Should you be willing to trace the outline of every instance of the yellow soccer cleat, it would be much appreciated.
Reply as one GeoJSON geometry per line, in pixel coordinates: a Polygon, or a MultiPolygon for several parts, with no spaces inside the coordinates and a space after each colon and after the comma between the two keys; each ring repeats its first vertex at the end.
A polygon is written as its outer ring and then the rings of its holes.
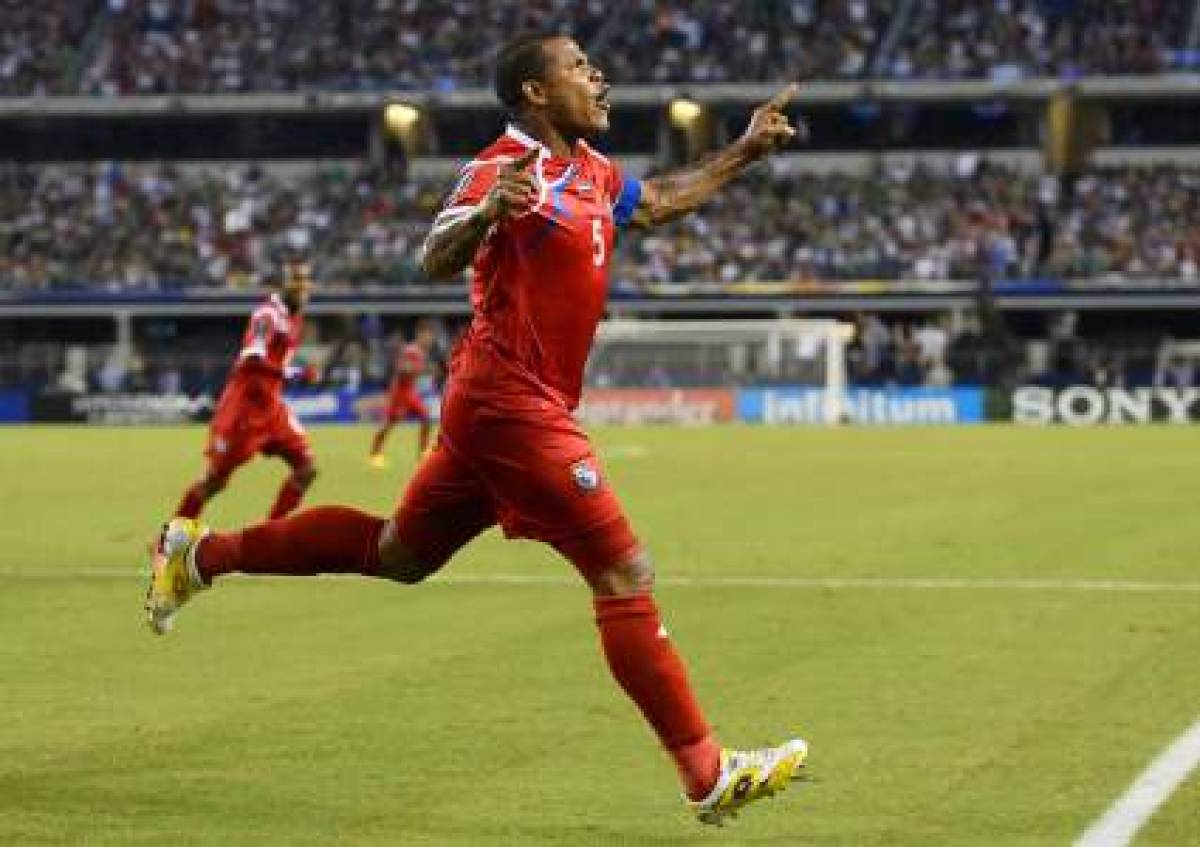
{"type": "Polygon", "coordinates": [[[726,817],[736,817],[738,810],[755,800],[772,796],[788,787],[789,783],[800,776],[808,756],[808,744],[801,739],[793,739],[778,747],[746,751],[722,750],[720,775],[714,787],[707,797],[699,801],[689,801],[689,805],[700,822],[720,826],[726,817]]]}
{"type": "Polygon", "coordinates": [[[195,553],[198,543],[211,531],[203,524],[190,518],[174,518],[164,526],[153,552],[151,577],[144,606],[150,628],[159,635],[169,631],[180,608],[198,591],[207,587],[200,577],[195,560],[195,553]]]}
{"type": "Polygon", "coordinates": [[[382,453],[377,453],[370,456],[368,461],[371,468],[378,470],[383,470],[387,469],[390,463],[386,455],[382,453]]]}

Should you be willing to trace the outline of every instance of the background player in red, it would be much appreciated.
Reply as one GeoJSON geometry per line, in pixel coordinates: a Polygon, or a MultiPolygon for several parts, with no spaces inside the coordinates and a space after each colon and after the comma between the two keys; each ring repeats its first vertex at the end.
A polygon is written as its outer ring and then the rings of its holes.
{"type": "Polygon", "coordinates": [[[611,674],[645,717],[676,765],[691,807],[701,822],[718,823],[745,804],[783,788],[803,767],[808,745],[798,738],[776,747],[745,751],[723,749],[716,741],[693,694],[682,662],[660,620],[652,592],[653,570],[572,411],[579,399],[584,365],[603,309],[615,226],[658,224],[691,212],[744,169],[796,135],[783,111],[795,92],[794,85],[754,112],[744,136],[703,163],[643,182],[627,175],[585,141],[609,128],[608,85],[574,41],[561,35],[521,38],[500,52],[496,72],[496,91],[513,118],[504,135],[467,165],[427,238],[422,264],[431,277],[448,277],[473,264],[472,321],[453,355],[437,447],[424,459],[391,520],[343,507],[318,508],[236,532],[218,534],[191,520],[171,520],[161,535],[146,606],[152,628],[166,632],[183,602],[227,572],[304,574],[351,572],[415,584],[438,570],[467,542],[495,523],[508,535],[542,540],[572,562],[592,591],[595,617],[611,674]]]}
{"type": "Polygon", "coordinates": [[[291,363],[302,336],[302,312],[310,296],[311,282],[306,266],[287,266],[278,291],[273,291],[253,312],[244,333],[239,354],[215,410],[206,450],[208,462],[204,476],[187,489],[175,513],[181,517],[196,518],[208,501],[224,488],[233,472],[257,454],[281,457],[291,468],[268,514],[271,519],[283,517],[295,509],[317,474],[310,442],[303,428],[283,400],[284,379],[296,374],[291,363]]]}
{"type": "Polygon", "coordinates": [[[412,342],[404,345],[399,351],[394,364],[394,374],[389,388],[387,404],[381,426],[375,433],[371,448],[370,461],[373,467],[384,468],[387,464],[386,456],[383,452],[385,442],[391,430],[397,422],[411,416],[418,420],[417,455],[422,456],[426,450],[431,428],[431,419],[427,408],[417,389],[417,379],[429,369],[430,356],[436,336],[433,325],[427,321],[419,321],[412,342]]]}

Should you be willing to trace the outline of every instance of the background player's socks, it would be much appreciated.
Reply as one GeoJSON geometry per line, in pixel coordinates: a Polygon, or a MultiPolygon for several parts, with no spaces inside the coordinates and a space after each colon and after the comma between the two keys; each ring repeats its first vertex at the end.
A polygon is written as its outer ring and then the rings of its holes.
{"type": "Polygon", "coordinates": [[[712,736],[691,690],[684,665],[661,624],[655,601],[649,593],[625,596],[594,598],[594,606],[604,652],[613,676],[638,707],[674,760],[688,796],[693,799],[705,796],[715,783],[720,771],[720,747],[712,736]]]}
{"type": "Polygon", "coordinates": [[[290,475],[281,486],[276,499],[268,515],[269,519],[273,520],[284,517],[294,510],[299,504],[306,490],[306,486],[298,485],[290,475]]]}
{"type": "Polygon", "coordinates": [[[376,574],[379,566],[378,539],[385,523],[384,519],[350,508],[330,506],[313,508],[283,519],[270,521],[233,533],[211,533],[200,543],[196,556],[197,568],[204,581],[210,584],[214,577],[236,571],[257,574],[313,575],[320,573],[347,573],[376,574]]]}
{"type": "Polygon", "coordinates": [[[206,501],[203,492],[203,487],[201,483],[196,483],[188,488],[175,512],[175,516],[190,518],[195,518],[199,516],[206,501]]]}

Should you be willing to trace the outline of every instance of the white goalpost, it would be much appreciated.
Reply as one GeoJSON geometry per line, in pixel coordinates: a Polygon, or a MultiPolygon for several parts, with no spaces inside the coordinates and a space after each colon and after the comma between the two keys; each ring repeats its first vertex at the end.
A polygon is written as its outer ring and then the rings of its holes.
{"type": "Polygon", "coordinates": [[[705,388],[798,385],[823,390],[822,415],[825,424],[837,424],[845,420],[846,348],[856,332],[853,323],[825,319],[709,320],[651,320],[617,319],[601,323],[586,372],[589,387],[705,388]]]}

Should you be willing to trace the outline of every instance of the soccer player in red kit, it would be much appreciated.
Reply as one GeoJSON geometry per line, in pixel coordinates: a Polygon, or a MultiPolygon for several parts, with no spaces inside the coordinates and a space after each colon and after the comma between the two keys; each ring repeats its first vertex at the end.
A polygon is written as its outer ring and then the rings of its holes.
{"type": "Polygon", "coordinates": [[[423,267],[434,278],[450,277],[473,264],[472,320],[452,359],[437,447],[422,462],[390,520],[343,507],[313,509],[237,532],[217,533],[193,521],[171,520],[161,534],[145,609],[155,631],[166,631],[185,601],[227,572],[304,574],[348,572],[416,584],[440,569],[466,542],[497,523],[507,536],[542,540],[571,562],[590,588],[602,649],[614,679],[640,710],[677,767],[690,807],[701,822],[720,823],[744,805],[786,787],[803,767],[808,746],[799,738],[775,747],[741,751],[722,748],[709,728],[655,604],[652,567],[573,412],[579,399],[584,365],[605,302],[608,269],[616,227],[658,225],[694,210],[741,171],[796,136],[783,111],[797,90],[792,85],[755,111],[739,140],[695,166],[643,181],[627,175],[586,141],[609,128],[608,84],[569,36],[537,36],[520,39],[499,52],[496,70],[496,91],[513,120],[503,135],[466,166],[424,244],[423,267]]]}
{"type": "Polygon", "coordinates": [[[431,429],[430,414],[416,387],[416,381],[428,368],[430,355],[435,337],[433,325],[426,321],[420,321],[417,326],[413,341],[403,346],[396,360],[393,378],[389,387],[388,400],[381,426],[376,432],[371,447],[370,460],[372,467],[386,468],[387,462],[383,449],[386,440],[395,423],[411,415],[418,420],[417,456],[422,456],[426,449],[431,429]]]}
{"type": "Polygon", "coordinates": [[[310,296],[311,282],[303,267],[288,267],[279,292],[272,292],[253,312],[244,333],[239,355],[215,409],[206,450],[208,462],[204,475],[187,489],[175,513],[182,518],[196,518],[208,501],[224,488],[234,471],[258,454],[281,457],[292,470],[282,485],[268,515],[270,519],[282,518],[294,510],[317,474],[313,453],[304,429],[283,400],[284,380],[293,374],[291,362],[302,337],[302,312],[310,296]]]}

